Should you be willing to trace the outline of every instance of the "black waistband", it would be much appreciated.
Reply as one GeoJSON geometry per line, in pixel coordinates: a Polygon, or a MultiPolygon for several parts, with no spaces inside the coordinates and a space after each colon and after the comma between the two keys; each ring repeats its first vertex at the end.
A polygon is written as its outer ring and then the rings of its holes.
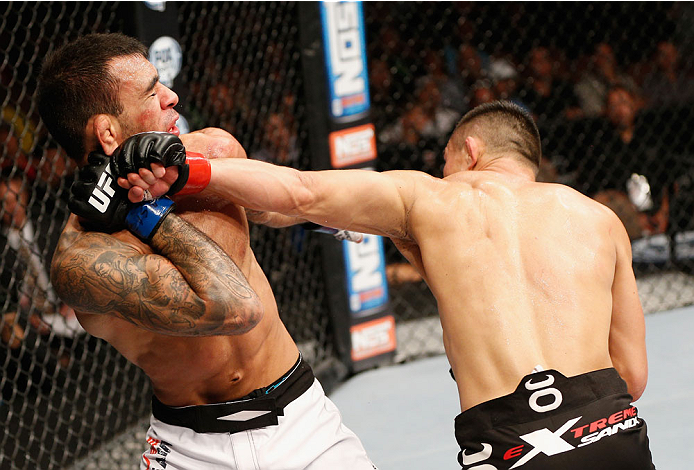
{"type": "Polygon", "coordinates": [[[296,363],[286,374],[269,386],[258,389],[239,399],[223,403],[180,407],[170,407],[160,402],[156,396],[152,396],[152,413],[155,418],[165,423],[172,425],[186,427],[200,433],[233,433],[278,424],[278,416],[283,416],[285,407],[309,389],[313,383],[315,378],[311,368],[300,356],[296,363]]]}
{"type": "Polygon", "coordinates": [[[544,414],[532,409],[528,404],[531,397],[541,384],[546,384],[561,392],[561,407],[555,411],[561,413],[609,396],[615,396],[628,405],[632,397],[628,394],[626,384],[614,368],[607,368],[567,378],[556,370],[548,370],[528,375],[523,378],[513,393],[482,403],[463,412],[455,418],[456,435],[474,434],[497,427],[527,423],[545,417],[544,414]]]}

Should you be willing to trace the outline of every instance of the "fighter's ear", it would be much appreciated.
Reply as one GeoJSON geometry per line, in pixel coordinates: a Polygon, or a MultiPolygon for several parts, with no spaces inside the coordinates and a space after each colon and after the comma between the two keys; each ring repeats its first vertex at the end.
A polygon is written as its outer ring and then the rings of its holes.
{"type": "Polygon", "coordinates": [[[465,146],[466,152],[469,158],[469,163],[467,169],[472,170],[475,166],[478,161],[480,156],[483,149],[482,142],[477,138],[472,136],[468,136],[465,140],[465,146]]]}
{"type": "Polygon", "coordinates": [[[119,123],[113,116],[106,114],[99,114],[94,117],[92,121],[92,131],[96,141],[104,151],[106,155],[111,155],[118,146],[122,139],[121,133],[122,133],[119,123]]]}

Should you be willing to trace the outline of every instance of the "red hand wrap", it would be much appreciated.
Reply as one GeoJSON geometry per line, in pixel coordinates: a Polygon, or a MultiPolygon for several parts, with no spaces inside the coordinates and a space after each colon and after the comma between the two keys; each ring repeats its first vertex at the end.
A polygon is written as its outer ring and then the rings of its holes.
{"type": "Polygon", "coordinates": [[[209,184],[211,176],[211,169],[209,161],[205,156],[199,153],[187,151],[186,154],[186,163],[189,167],[189,174],[188,179],[185,185],[176,195],[185,195],[199,193],[209,184]]]}

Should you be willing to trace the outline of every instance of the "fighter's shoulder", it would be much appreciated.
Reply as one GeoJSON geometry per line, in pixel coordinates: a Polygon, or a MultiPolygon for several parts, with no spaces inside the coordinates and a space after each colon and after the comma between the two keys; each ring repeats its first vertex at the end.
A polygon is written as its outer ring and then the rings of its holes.
{"type": "Polygon", "coordinates": [[[404,204],[411,209],[420,206],[428,207],[436,201],[441,198],[441,194],[447,190],[448,186],[447,182],[443,179],[432,176],[422,171],[410,170],[391,170],[383,173],[389,176],[397,188],[404,204]]]}
{"type": "Polygon", "coordinates": [[[462,172],[444,178],[440,178],[429,176],[420,180],[420,186],[422,189],[419,194],[424,198],[429,196],[432,202],[443,199],[447,199],[446,196],[453,197],[458,200],[467,198],[465,196],[472,196],[476,189],[478,189],[482,182],[478,177],[470,172],[462,172]]]}
{"type": "Polygon", "coordinates": [[[574,189],[564,185],[558,184],[550,184],[550,186],[559,196],[567,207],[572,207],[576,211],[584,214],[591,219],[595,226],[602,225],[610,228],[621,227],[623,228],[623,224],[615,212],[608,206],[597,200],[587,196],[574,189]]]}
{"type": "Polygon", "coordinates": [[[247,158],[246,152],[236,138],[228,132],[219,128],[210,127],[188,133],[180,136],[181,140],[188,150],[202,153],[210,159],[219,158],[247,158]]]}

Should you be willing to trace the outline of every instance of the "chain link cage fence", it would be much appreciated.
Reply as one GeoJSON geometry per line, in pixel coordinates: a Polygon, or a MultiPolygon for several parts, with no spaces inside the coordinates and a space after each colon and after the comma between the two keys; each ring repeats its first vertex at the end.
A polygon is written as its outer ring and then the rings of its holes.
{"type": "MultiPolygon", "coordinates": [[[[638,284],[645,312],[652,313],[694,303],[692,210],[694,158],[692,126],[694,6],[687,3],[528,3],[368,2],[364,5],[373,119],[378,135],[378,169],[419,169],[441,176],[443,149],[451,129],[468,108],[497,98],[510,99],[534,113],[543,138],[542,179],[571,186],[611,207],[624,222],[631,238],[638,284]]],[[[42,58],[52,49],[86,32],[129,31],[131,21],[126,4],[115,2],[13,2],[0,4],[0,124],[1,276],[1,336],[0,469],[135,468],[143,448],[151,390],[146,376],[107,344],[84,333],[51,291],[46,270],[67,215],[66,199],[74,168],[41,124],[33,96],[42,58]]],[[[192,129],[215,126],[232,131],[252,157],[304,169],[310,167],[296,4],[271,2],[209,3],[177,3],[183,56],[181,109],[192,129]]],[[[276,294],[282,317],[299,346],[317,370],[337,368],[316,239],[296,229],[276,230],[252,227],[252,246],[276,294]]],[[[392,307],[398,323],[398,361],[443,351],[435,302],[425,285],[387,241],[387,267],[392,307]]]]}
{"type": "MultiPolygon", "coordinates": [[[[436,176],[442,176],[443,150],[454,125],[466,111],[479,104],[498,99],[510,100],[533,113],[541,133],[544,156],[540,179],[569,185],[611,207],[624,223],[633,242],[633,256],[644,310],[649,313],[694,303],[692,224],[694,153],[692,137],[694,87],[692,58],[694,9],[690,3],[503,2],[369,2],[364,4],[373,118],[377,130],[379,169],[420,169],[436,176]]],[[[441,350],[436,319],[436,305],[430,292],[391,243],[387,249],[389,286],[398,324],[399,358],[441,350]]]]}

